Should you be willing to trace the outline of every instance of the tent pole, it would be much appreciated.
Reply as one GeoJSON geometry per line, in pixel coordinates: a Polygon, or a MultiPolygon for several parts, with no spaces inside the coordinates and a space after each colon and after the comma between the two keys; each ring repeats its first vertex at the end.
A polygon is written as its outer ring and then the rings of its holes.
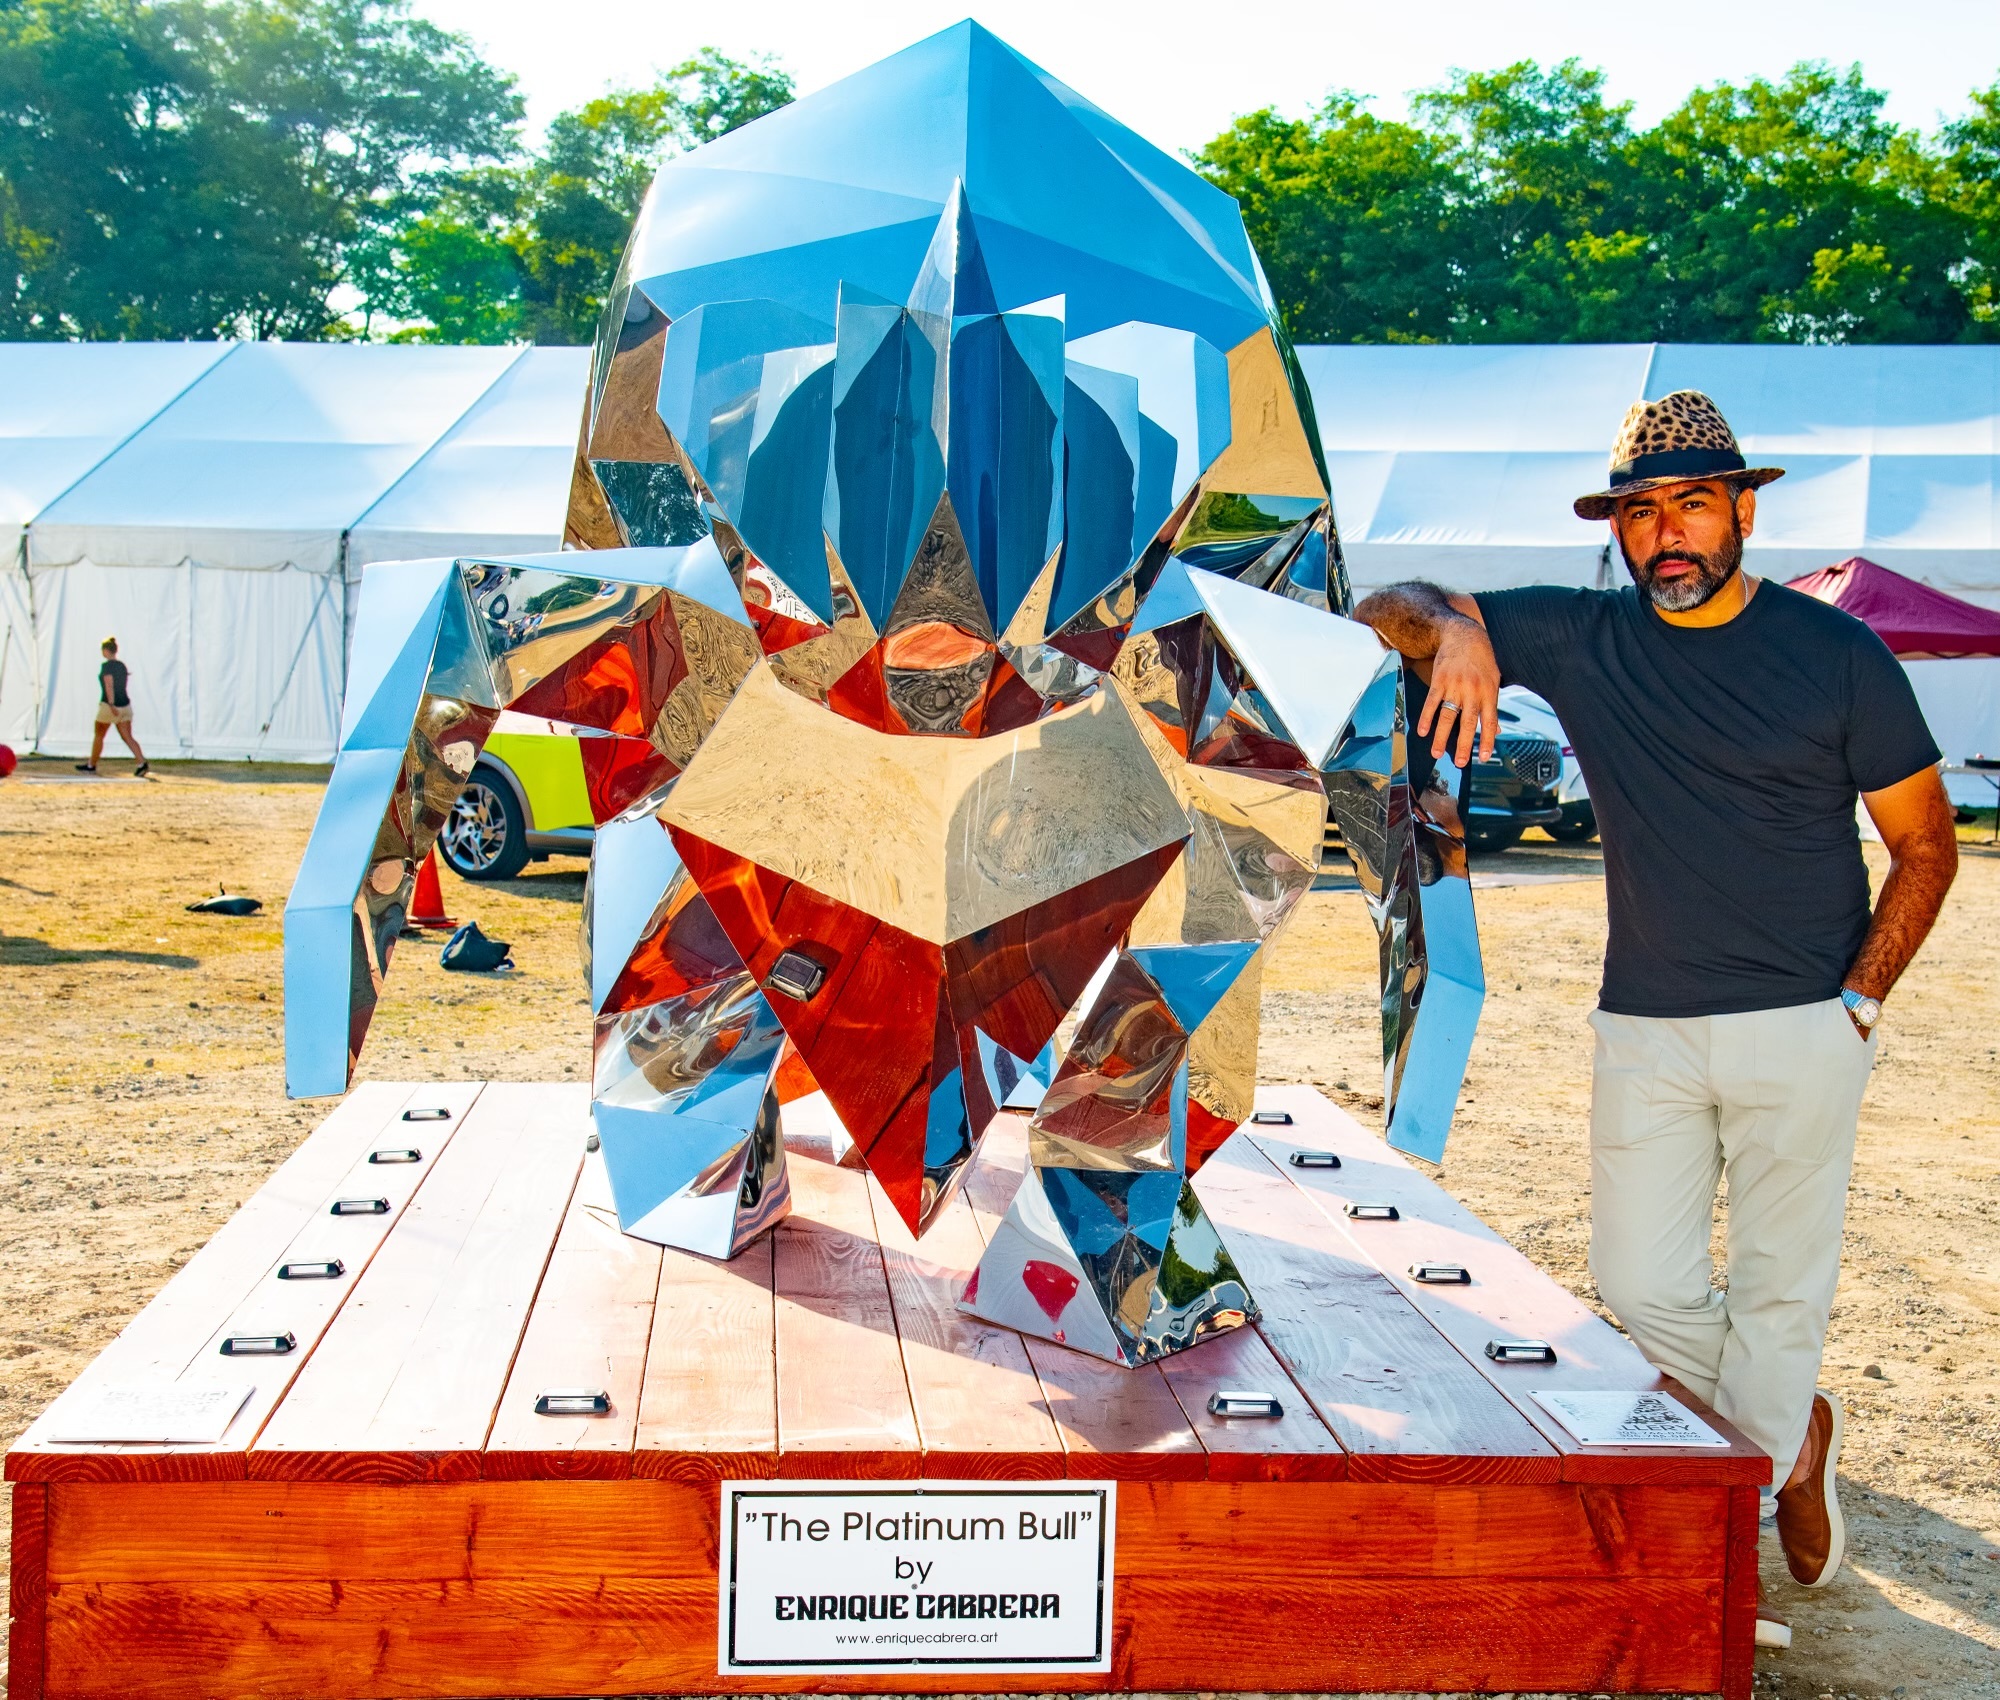
{"type": "MultiPolygon", "coordinates": [[[[306,646],[310,641],[320,614],[327,602],[332,575],[321,575],[321,589],[311,609],[294,656],[261,725],[255,751],[249,759],[254,760],[261,758],[264,741],[274,723],[276,712],[287,694],[306,646]]],[[[343,533],[342,552],[344,567],[345,537],[343,533]]]]}

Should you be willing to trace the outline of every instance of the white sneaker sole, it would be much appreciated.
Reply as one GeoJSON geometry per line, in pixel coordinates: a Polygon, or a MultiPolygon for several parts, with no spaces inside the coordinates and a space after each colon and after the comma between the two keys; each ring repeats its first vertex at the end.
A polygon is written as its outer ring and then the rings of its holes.
{"type": "Polygon", "coordinates": [[[1825,1398],[1832,1413],[1832,1428],[1822,1468],[1821,1489],[1828,1516],[1830,1536],[1827,1563],[1818,1579],[1803,1586],[1817,1588],[1829,1585],[1838,1573],[1844,1559],[1845,1541],[1844,1519],[1837,1495],[1837,1466],[1844,1430],[1844,1413],[1839,1399],[1822,1389],[1816,1389],[1816,1396],[1825,1398]]]}
{"type": "Polygon", "coordinates": [[[1792,1644],[1792,1631],[1789,1625],[1759,1616],[1755,1623],[1755,1646],[1787,1650],[1792,1644]]]}

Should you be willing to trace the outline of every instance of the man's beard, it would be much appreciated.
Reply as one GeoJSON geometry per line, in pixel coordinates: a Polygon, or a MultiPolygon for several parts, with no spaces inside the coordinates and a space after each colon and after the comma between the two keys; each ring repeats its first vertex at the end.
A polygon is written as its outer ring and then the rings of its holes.
{"type": "Polygon", "coordinates": [[[1639,565],[1626,560],[1634,581],[1659,610],[1684,613],[1707,603],[1737,575],[1742,561],[1743,547],[1740,523],[1733,523],[1731,537],[1715,551],[1707,554],[1679,546],[1659,551],[1639,565]],[[1668,562],[1689,563],[1695,570],[1664,582],[1657,576],[1661,566],[1668,562]]]}

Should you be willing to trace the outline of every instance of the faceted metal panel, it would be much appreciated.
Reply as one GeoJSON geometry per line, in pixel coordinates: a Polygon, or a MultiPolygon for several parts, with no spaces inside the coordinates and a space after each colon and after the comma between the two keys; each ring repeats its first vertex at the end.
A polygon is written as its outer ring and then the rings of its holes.
{"type": "Polygon", "coordinates": [[[347,1087],[424,857],[499,716],[513,710],[576,728],[598,837],[583,917],[597,1127],[622,1225],[638,1235],[729,1257],[788,1208],[780,1099],[869,1169],[917,1232],[948,1202],[1002,1106],[1030,1107],[1030,1170],[962,1300],[976,1314],[1133,1365],[1254,1317],[1254,1300],[1187,1182],[1251,1109],[1264,959],[1316,879],[1330,822],[1379,931],[1389,1138],[1431,1156],[1441,1150],[1482,994],[1469,886],[1448,798],[1409,795],[1400,663],[1355,623],[1309,397],[1229,199],[968,23],[666,165],[646,201],[604,311],[584,402],[564,554],[371,567],[364,579],[339,759],[286,916],[288,1085],[302,1095],[347,1087]]]}

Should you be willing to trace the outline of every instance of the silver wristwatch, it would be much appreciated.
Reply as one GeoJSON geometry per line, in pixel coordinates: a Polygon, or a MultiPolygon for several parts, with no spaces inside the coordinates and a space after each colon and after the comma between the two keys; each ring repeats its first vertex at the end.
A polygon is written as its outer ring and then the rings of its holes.
{"type": "Polygon", "coordinates": [[[1853,1022],[1865,1035],[1881,1020],[1882,1006],[1880,1001],[1849,988],[1843,988],[1840,994],[1841,1000],[1853,1022]]]}

